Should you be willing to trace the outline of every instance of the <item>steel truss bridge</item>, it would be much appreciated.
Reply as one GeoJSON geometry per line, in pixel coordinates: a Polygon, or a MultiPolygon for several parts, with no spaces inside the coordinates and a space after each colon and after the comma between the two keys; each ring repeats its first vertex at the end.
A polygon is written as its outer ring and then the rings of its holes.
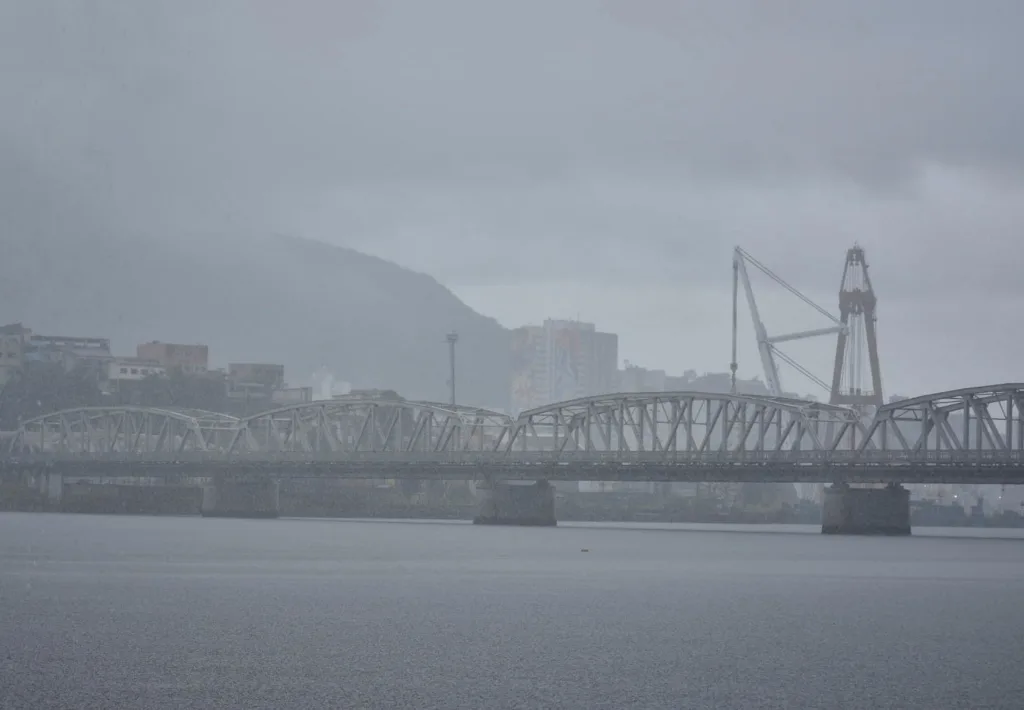
{"type": "Polygon", "coordinates": [[[938,393],[885,405],[868,418],[849,407],[777,397],[689,392],[613,394],[562,402],[525,412],[515,418],[484,409],[421,401],[362,399],[324,401],[279,408],[244,418],[204,411],[134,407],[79,408],[52,413],[24,422],[17,431],[0,434],[0,473],[42,469],[74,476],[233,476],[407,478],[638,481],[737,481],[957,483],[1024,484],[1024,383],[1010,383],[938,393]]]}

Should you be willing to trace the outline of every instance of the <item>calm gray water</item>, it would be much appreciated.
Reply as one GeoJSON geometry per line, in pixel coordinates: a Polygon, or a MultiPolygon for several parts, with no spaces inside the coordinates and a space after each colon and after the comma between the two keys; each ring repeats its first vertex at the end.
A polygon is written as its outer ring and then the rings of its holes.
{"type": "Polygon", "coordinates": [[[578,525],[547,529],[488,528],[458,523],[394,523],[299,520],[259,521],[17,514],[0,514],[0,708],[409,708],[611,708],[922,708],[1024,708],[1024,540],[919,534],[907,539],[822,537],[807,527],[709,531],[668,526],[578,525]]]}

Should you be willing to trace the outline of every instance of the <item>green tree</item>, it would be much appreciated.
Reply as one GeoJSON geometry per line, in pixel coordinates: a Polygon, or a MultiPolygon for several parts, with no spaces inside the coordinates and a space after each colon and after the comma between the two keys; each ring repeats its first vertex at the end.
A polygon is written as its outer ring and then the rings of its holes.
{"type": "Polygon", "coordinates": [[[183,373],[180,369],[173,369],[165,375],[151,376],[137,382],[123,383],[115,395],[120,403],[141,406],[196,409],[220,412],[225,411],[227,407],[224,377],[213,373],[200,375],[191,375],[183,373]]]}
{"type": "Polygon", "coordinates": [[[71,408],[103,405],[104,399],[98,383],[92,375],[80,367],[66,372],[61,364],[53,363],[28,362],[19,375],[7,382],[0,392],[0,429],[15,430],[21,422],[48,413],[71,408]]]}

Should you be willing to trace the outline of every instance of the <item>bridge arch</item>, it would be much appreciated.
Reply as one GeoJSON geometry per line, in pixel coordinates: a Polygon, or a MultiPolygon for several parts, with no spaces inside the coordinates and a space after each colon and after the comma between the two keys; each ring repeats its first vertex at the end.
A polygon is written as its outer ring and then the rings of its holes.
{"type": "Polygon", "coordinates": [[[194,410],[132,406],[101,406],[73,408],[45,414],[22,422],[8,442],[8,453],[119,454],[170,454],[188,451],[205,451],[214,450],[226,443],[237,426],[238,419],[226,414],[194,410]]]}
{"type": "Polygon", "coordinates": [[[854,446],[864,434],[866,428],[853,410],[845,407],[779,397],[679,391],[651,393],[625,393],[587,397],[553,404],[522,412],[513,424],[505,446],[507,451],[545,451],[569,457],[585,454],[612,456],[646,454],[652,459],[671,459],[718,454],[769,458],[795,451],[827,452],[854,446]]]}
{"type": "Polygon", "coordinates": [[[940,392],[892,402],[879,408],[861,447],[919,455],[945,457],[975,452],[996,454],[1024,451],[1024,383],[1003,383],[940,392]]]}
{"type": "Polygon", "coordinates": [[[403,454],[460,451],[495,451],[506,435],[511,421],[506,415],[480,408],[397,399],[356,398],[320,401],[283,407],[258,413],[241,420],[227,450],[232,454],[281,453],[340,454],[383,453],[403,454]]]}

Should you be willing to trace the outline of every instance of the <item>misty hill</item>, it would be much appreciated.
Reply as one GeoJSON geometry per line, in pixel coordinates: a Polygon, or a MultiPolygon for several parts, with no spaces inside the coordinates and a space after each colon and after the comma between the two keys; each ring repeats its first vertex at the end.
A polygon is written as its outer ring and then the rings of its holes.
{"type": "Polygon", "coordinates": [[[0,264],[0,322],[21,322],[42,333],[110,337],[116,354],[134,354],[136,344],[152,340],[210,345],[212,367],[232,361],[283,362],[291,386],[309,385],[312,373],[324,365],[353,386],[391,388],[410,398],[448,399],[448,356],[445,332],[458,330],[458,383],[460,401],[487,406],[504,406],[508,396],[506,331],[495,321],[473,311],[433,278],[352,250],[303,239],[279,236],[236,238],[148,238],[106,235],[33,220],[24,230],[9,222],[3,231],[0,264]]]}

